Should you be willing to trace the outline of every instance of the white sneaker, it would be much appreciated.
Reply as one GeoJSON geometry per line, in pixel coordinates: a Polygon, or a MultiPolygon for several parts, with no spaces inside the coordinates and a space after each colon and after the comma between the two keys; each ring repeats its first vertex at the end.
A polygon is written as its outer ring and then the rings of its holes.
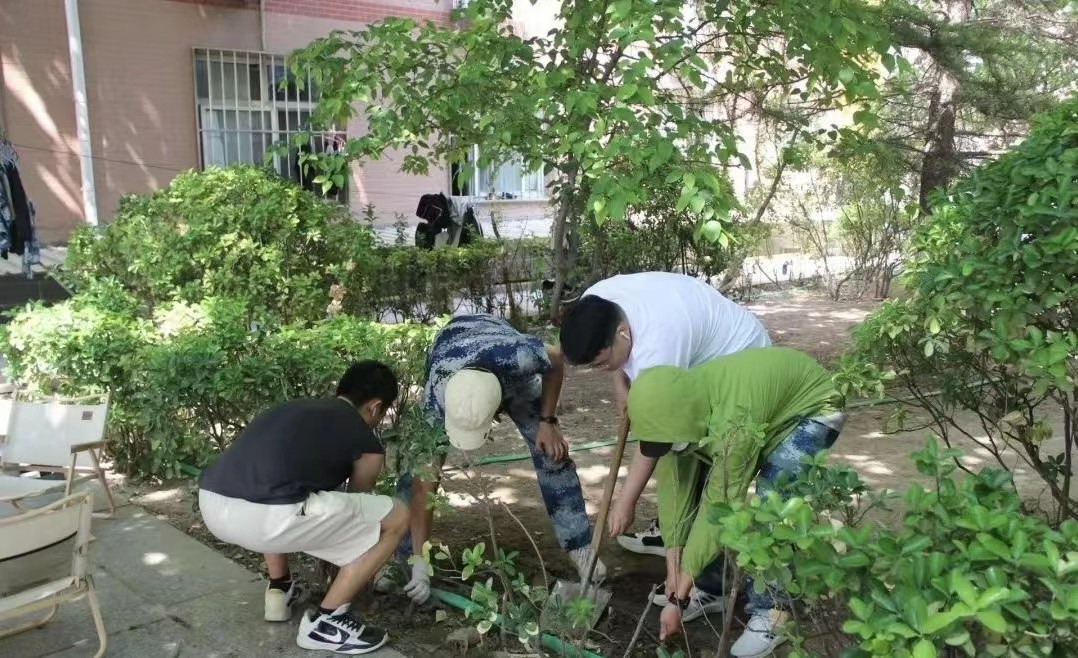
{"type": "Polygon", "coordinates": [[[666,551],[657,520],[653,520],[648,529],[632,534],[622,534],[617,537],[617,543],[623,548],[634,553],[661,556],[665,556],[666,551]]]}
{"type": "MultiPolygon", "coordinates": [[[[725,610],[726,598],[722,596],[713,595],[692,586],[689,596],[690,601],[689,605],[682,613],[682,622],[686,623],[706,615],[721,613],[725,610]]],[[[669,601],[665,592],[665,587],[652,594],[651,600],[654,605],[661,607],[665,607],[669,601]]]]}
{"type": "Polygon", "coordinates": [[[786,640],[785,636],[778,634],[779,629],[789,618],[789,613],[778,609],[754,611],[743,633],[731,647],[730,654],[735,658],[759,658],[770,655],[774,649],[786,640]]]}
{"type": "Polygon", "coordinates": [[[385,630],[365,624],[349,613],[349,604],[344,604],[331,615],[319,613],[316,609],[301,616],[297,638],[297,645],[305,649],[330,651],[342,654],[355,655],[373,652],[385,644],[388,639],[388,635],[385,630]]]}
{"type": "MultiPolygon", "coordinates": [[[[577,570],[580,580],[583,581],[588,566],[592,551],[590,546],[586,546],[567,552],[577,570]]],[[[605,581],[607,573],[606,567],[601,560],[596,560],[591,582],[593,584],[600,584],[605,581]]]]}
{"type": "Polygon", "coordinates": [[[272,588],[268,584],[264,597],[264,620],[274,622],[286,622],[291,619],[293,606],[299,601],[304,592],[303,586],[296,581],[293,581],[288,591],[272,588]]]}

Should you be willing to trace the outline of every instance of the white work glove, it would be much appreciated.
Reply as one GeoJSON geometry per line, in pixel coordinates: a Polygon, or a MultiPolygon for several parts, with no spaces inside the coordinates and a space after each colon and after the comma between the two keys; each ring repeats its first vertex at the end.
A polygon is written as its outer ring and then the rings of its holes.
{"type": "Polygon", "coordinates": [[[416,603],[421,604],[425,603],[430,597],[431,588],[429,571],[426,562],[421,558],[417,558],[412,565],[412,575],[411,579],[404,587],[404,592],[410,599],[416,603]]]}

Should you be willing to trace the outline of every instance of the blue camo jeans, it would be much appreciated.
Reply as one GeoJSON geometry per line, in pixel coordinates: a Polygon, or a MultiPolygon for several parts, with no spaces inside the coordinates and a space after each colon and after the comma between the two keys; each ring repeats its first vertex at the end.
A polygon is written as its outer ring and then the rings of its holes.
{"type": "MultiPolygon", "coordinates": [[[[536,377],[519,389],[508,393],[504,410],[522,435],[529,450],[543,500],[559,544],[566,552],[590,545],[591,529],[575,464],[571,459],[556,463],[549,460],[535,445],[539,426],[542,384],[540,377],[536,377]]],[[[412,489],[412,474],[402,474],[397,483],[396,496],[404,502],[410,502],[412,489]]],[[[397,550],[397,556],[406,559],[413,552],[410,531],[405,534],[397,550]]]]}
{"type": "MultiPolygon", "coordinates": [[[[791,480],[804,472],[805,466],[801,459],[832,447],[838,436],[838,431],[812,418],[806,418],[796,425],[787,437],[765,458],[756,480],[756,495],[762,496],[775,489],[781,475],[791,480]]],[[[776,600],[783,601],[788,600],[788,595],[776,586],[770,585],[762,592],[756,592],[751,578],[747,578],[746,589],[749,607],[755,611],[769,610],[776,607],[776,600]]],[[[723,583],[724,569],[723,558],[721,554],[707,566],[695,583],[698,588],[710,594],[720,595],[724,591],[723,583]]]]}

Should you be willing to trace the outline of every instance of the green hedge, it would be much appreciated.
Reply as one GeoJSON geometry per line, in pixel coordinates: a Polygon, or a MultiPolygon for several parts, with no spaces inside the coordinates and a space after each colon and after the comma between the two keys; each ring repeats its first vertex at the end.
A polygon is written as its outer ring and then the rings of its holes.
{"type": "Polygon", "coordinates": [[[179,475],[179,464],[202,465],[224,448],[256,413],[273,404],[290,398],[331,394],[337,378],[352,360],[371,358],[389,362],[401,379],[403,394],[398,408],[406,415],[422,381],[426,352],[436,327],[411,323],[382,325],[343,315],[315,323],[295,323],[264,331],[252,331],[246,321],[247,311],[242,301],[211,298],[194,305],[175,304],[152,320],[134,318],[94,306],[88,299],[78,298],[48,308],[36,306],[21,310],[0,333],[0,349],[9,359],[11,376],[35,392],[73,394],[110,390],[112,395],[109,429],[109,451],[119,470],[139,476],[168,478],[179,475]]]}
{"type": "MultiPolygon", "coordinates": [[[[165,189],[148,196],[126,196],[111,221],[99,229],[83,228],[73,234],[60,278],[77,293],[108,279],[151,308],[172,301],[197,303],[208,297],[244,299],[253,318],[263,322],[289,322],[319,319],[324,315],[329,287],[351,272],[371,272],[369,262],[375,242],[371,229],[355,221],[344,208],[324,201],[270,171],[248,166],[180,173],[165,189]]],[[[353,278],[349,293],[360,298],[368,291],[353,278]]]]}

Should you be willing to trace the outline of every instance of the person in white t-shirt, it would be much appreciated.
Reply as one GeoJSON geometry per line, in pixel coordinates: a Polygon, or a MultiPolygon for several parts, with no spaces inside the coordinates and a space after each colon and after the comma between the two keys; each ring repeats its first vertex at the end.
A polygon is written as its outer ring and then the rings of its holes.
{"type": "MultiPolygon", "coordinates": [[[[611,277],[592,285],[567,313],[560,330],[561,349],[566,359],[574,365],[588,365],[610,371],[613,378],[616,407],[623,414],[630,384],[642,371],[655,366],[692,367],[713,359],[749,348],[770,346],[770,340],[764,327],[756,317],[703,281],[682,274],[663,272],[645,272],[611,277]]],[[[646,531],[630,535],[623,534],[632,525],[638,500],[656,465],[656,459],[637,454],[607,522],[608,530],[625,549],[640,553],[664,555],[665,551],[656,523],[646,531]]]]}

